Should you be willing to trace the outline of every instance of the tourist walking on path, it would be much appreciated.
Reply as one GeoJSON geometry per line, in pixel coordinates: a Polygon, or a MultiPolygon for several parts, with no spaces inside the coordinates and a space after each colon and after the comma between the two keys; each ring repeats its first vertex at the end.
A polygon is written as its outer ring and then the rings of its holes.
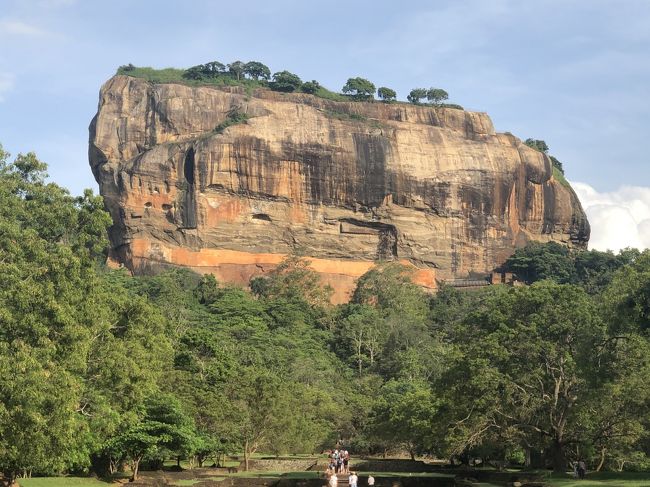
{"type": "Polygon", "coordinates": [[[586,465],[584,461],[582,460],[581,459],[578,463],[578,473],[579,479],[583,480],[585,478],[586,474],[586,465]]]}
{"type": "Polygon", "coordinates": [[[352,472],[348,479],[349,485],[349,487],[357,487],[358,479],[358,477],[356,473],[354,472],[352,472]]]}
{"type": "Polygon", "coordinates": [[[367,483],[369,487],[373,487],[375,484],[375,480],[373,476],[371,475],[369,475],[367,481],[367,483]]]}
{"type": "Polygon", "coordinates": [[[330,476],[328,484],[329,487],[337,487],[338,479],[335,473],[330,476]]]}

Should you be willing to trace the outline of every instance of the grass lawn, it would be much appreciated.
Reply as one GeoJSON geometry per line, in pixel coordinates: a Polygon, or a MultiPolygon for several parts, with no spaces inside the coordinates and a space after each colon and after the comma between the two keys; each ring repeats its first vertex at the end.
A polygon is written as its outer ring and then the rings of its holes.
{"type": "Polygon", "coordinates": [[[625,472],[621,473],[615,472],[600,472],[588,474],[585,480],[578,480],[567,474],[563,476],[557,475],[550,476],[547,481],[550,486],[557,487],[650,487],[650,472],[625,472]]]}

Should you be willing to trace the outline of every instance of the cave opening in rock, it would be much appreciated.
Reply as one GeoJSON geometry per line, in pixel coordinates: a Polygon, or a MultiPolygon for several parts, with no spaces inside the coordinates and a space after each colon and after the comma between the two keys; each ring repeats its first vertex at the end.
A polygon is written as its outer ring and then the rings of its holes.
{"type": "Polygon", "coordinates": [[[186,154],[184,164],[184,175],[185,179],[189,185],[194,185],[195,158],[194,148],[190,148],[186,154]]]}
{"type": "Polygon", "coordinates": [[[271,217],[267,214],[261,213],[257,213],[259,214],[254,214],[252,215],[252,219],[256,220],[260,220],[270,222],[272,221],[271,217]]]}

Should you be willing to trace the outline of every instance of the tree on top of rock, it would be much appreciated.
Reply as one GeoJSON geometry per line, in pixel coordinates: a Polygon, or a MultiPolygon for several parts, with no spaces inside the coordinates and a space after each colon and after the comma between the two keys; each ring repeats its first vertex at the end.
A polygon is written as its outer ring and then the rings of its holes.
{"type": "Polygon", "coordinates": [[[286,71],[277,72],[273,74],[273,80],[271,86],[271,88],[277,91],[287,92],[291,92],[295,91],[300,88],[302,84],[302,80],[296,75],[292,73],[285,70],[286,71]]]}
{"type": "Polygon", "coordinates": [[[414,88],[416,89],[412,89],[407,97],[408,101],[414,104],[420,104],[422,99],[426,98],[429,91],[423,88],[414,88]]]}
{"type": "Polygon", "coordinates": [[[240,80],[242,75],[244,74],[245,65],[246,64],[240,61],[235,61],[229,64],[228,65],[228,70],[230,74],[238,80],[240,80]]]}
{"type": "Polygon", "coordinates": [[[530,147],[543,153],[547,154],[549,150],[549,147],[545,141],[537,139],[527,138],[524,142],[524,144],[530,147]]]}
{"type": "Polygon", "coordinates": [[[389,88],[385,87],[380,87],[377,91],[378,97],[384,101],[385,102],[390,102],[395,101],[397,95],[395,91],[389,88]]]}
{"type": "Polygon", "coordinates": [[[448,94],[445,90],[438,88],[430,88],[426,94],[427,100],[437,106],[441,106],[442,102],[448,99],[448,94]]]}
{"type": "Polygon", "coordinates": [[[351,94],[353,99],[360,100],[368,100],[372,99],[375,91],[375,85],[367,79],[358,77],[354,78],[349,78],[342,89],[343,93],[351,94]]]}
{"type": "Polygon", "coordinates": [[[267,66],[260,62],[254,61],[250,61],[244,65],[243,73],[251,78],[255,80],[263,79],[266,80],[270,79],[271,75],[270,69],[267,66]]]}

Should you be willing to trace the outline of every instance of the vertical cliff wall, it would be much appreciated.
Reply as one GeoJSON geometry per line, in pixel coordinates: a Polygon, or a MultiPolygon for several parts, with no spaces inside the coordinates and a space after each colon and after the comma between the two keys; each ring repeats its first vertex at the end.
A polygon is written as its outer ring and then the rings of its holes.
{"type": "Polygon", "coordinates": [[[98,112],[90,125],[90,163],[114,222],[111,232],[111,257],[139,274],[167,265],[187,266],[200,272],[213,272],[223,281],[246,283],[252,276],[268,272],[288,254],[306,255],[316,270],[336,289],[335,301],[345,301],[357,278],[379,260],[399,260],[417,267],[416,280],[427,288],[435,288],[436,280],[490,272],[527,241],[557,241],[569,246],[586,247],[590,226],[572,188],[554,178],[549,159],[511,135],[496,133],[487,114],[451,109],[380,103],[335,102],[300,94],[282,94],[262,89],[247,94],[240,88],[191,87],[179,84],[153,84],[133,77],[115,76],[101,88],[98,112]],[[248,120],[229,126],[225,122],[244,118],[248,120]]]}

